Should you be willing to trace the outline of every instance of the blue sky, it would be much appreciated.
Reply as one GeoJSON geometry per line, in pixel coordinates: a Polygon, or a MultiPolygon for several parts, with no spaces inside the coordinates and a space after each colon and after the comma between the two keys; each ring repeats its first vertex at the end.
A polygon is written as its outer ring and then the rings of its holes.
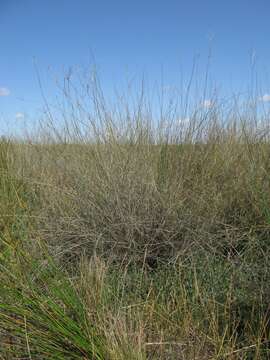
{"type": "Polygon", "coordinates": [[[25,116],[33,116],[42,103],[33,60],[35,58],[47,91],[53,95],[53,88],[47,82],[47,68],[51,67],[55,73],[61,74],[68,66],[87,65],[95,56],[95,61],[102,75],[104,87],[109,89],[112,84],[125,76],[126,72],[139,76],[143,73],[147,74],[151,80],[160,80],[163,72],[163,80],[168,86],[177,84],[181,75],[189,77],[194,56],[199,55],[200,71],[204,71],[210,46],[212,51],[211,66],[211,74],[225,92],[244,90],[251,78],[251,57],[255,58],[262,80],[262,91],[266,94],[270,93],[267,87],[270,58],[269,32],[270,4],[269,0],[232,0],[220,1],[216,0],[194,1],[158,0],[116,1],[94,0],[0,0],[0,34],[1,39],[0,66],[0,121],[7,122],[18,121],[25,116]]]}

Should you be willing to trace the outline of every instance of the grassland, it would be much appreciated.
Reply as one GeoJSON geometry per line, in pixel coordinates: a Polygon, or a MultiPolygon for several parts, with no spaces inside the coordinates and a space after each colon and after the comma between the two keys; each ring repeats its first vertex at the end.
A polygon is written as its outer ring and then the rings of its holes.
{"type": "Polygon", "coordinates": [[[158,121],[154,120],[145,101],[141,98],[135,107],[109,110],[96,86],[92,98],[94,106],[92,115],[88,113],[80,102],[67,93],[69,112],[63,111],[64,117],[60,130],[53,121],[48,108],[46,127],[43,122],[38,136],[21,141],[2,138],[0,145],[0,290],[0,358],[5,359],[90,359],[111,360],[142,359],[270,359],[270,255],[270,147],[267,114],[260,118],[248,105],[241,111],[234,106],[225,118],[216,103],[211,109],[195,110],[187,123],[182,123],[165,112],[158,121]]]}

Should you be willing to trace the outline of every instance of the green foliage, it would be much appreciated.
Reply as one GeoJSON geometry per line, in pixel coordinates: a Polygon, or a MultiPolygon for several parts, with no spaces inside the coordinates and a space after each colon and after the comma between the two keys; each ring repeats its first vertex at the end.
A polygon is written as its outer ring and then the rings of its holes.
{"type": "Polygon", "coordinates": [[[34,358],[77,359],[105,359],[102,340],[96,332],[95,325],[88,322],[86,311],[71,280],[54,264],[50,258],[44,263],[45,255],[42,262],[30,258],[25,254],[16,252],[18,263],[10,265],[3,262],[1,266],[1,279],[0,328],[4,338],[2,342],[2,351],[7,352],[10,357],[19,355],[30,356],[34,358]]]}

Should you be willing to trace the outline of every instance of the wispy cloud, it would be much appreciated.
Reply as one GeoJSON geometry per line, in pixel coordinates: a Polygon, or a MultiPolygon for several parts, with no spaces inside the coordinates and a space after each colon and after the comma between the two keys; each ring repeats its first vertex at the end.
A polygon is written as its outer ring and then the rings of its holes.
{"type": "Polygon", "coordinates": [[[184,118],[179,118],[177,122],[179,126],[180,124],[181,126],[186,125],[190,123],[190,118],[188,117],[184,118]]]}
{"type": "Polygon", "coordinates": [[[4,87],[0,87],[0,96],[9,96],[10,94],[10,90],[8,88],[4,87]]]}
{"type": "Polygon", "coordinates": [[[23,119],[25,116],[23,113],[19,112],[18,111],[15,115],[15,118],[18,119],[23,119]]]}
{"type": "Polygon", "coordinates": [[[265,102],[270,102],[270,94],[266,93],[261,97],[260,96],[259,100],[265,102]]]}
{"type": "Polygon", "coordinates": [[[203,105],[204,108],[208,109],[212,107],[213,105],[212,101],[208,99],[206,100],[204,100],[203,105]]]}

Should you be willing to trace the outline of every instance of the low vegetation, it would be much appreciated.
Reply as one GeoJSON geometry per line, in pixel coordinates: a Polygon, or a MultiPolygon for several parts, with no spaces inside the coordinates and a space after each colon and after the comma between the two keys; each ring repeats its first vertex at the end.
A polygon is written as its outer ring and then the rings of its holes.
{"type": "Polygon", "coordinates": [[[23,140],[2,138],[0,144],[0,289],[0,358],[5,359],[135,359],[268,359],[270,355],[270,152],[268,114],[265,109],[259,113],[256,103],[251,98],[243,105],[233,103],[229,110],[216,100],[204,107],[200,104],[191,111],[186,103],[181,117],[171,102],[157,116],[146,101],[143,90],[131,101],[124,101],[121,96],[113,107],[108,107],[96,79],[82,96],[69,80],[62,88],[64,97],[60,118],[54,118],[46,102],[46,119],[41,124],[39,132],[23,140]]]}

